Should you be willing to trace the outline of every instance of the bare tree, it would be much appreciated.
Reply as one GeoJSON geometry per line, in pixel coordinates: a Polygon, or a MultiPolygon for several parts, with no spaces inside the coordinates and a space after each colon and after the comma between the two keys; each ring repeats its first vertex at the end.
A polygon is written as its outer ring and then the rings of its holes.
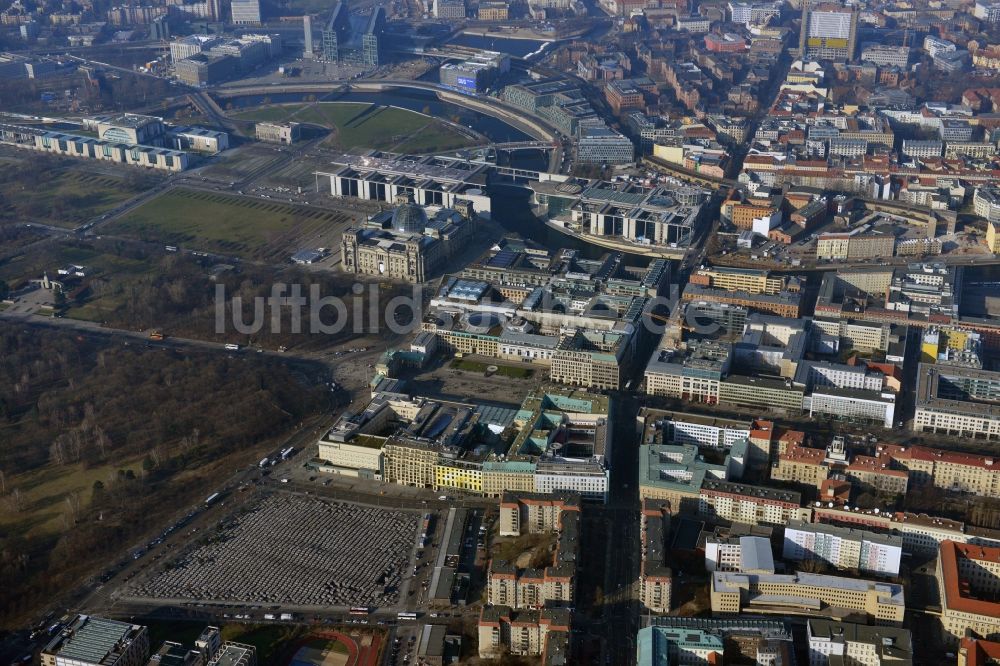
{"type": "Polygon", "coordinates": [[[9,511],[16,513],[20,513],[24,508],[24,499],[19,488],[15,488],[5,497],[5,503],[9,511]]]}

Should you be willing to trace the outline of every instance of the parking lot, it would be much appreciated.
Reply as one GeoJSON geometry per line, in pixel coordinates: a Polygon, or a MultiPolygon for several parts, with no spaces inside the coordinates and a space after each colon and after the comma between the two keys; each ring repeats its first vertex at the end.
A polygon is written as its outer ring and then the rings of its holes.
{"type": "Polygon", "coordinates": [[[388,510],[278,492],[260,500],[244,512],[224,522],[217,531],[203,535],[202,542],[165,565],[162,569],[124,589],[123,598],[248,603],[269,603],[287,606],[393,606],[399,601],[403,579],[417,540],[420,514],[388,510]]]}

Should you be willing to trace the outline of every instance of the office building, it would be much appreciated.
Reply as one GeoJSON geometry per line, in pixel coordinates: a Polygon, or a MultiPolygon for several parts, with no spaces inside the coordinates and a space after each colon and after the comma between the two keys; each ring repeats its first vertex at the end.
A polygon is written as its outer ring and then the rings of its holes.
{"type": "Polygon", "coordinates": [[[996,221],[992,221],[987,222],[987,231],[985,239],[986,246],[991,253],[995,254],[1000,254],[1000,220],[996,221]]]}
{"type": "Polygon", "coordinates": [[[178,80],[193,87],[202,87],[215,84],[238,75],[240,71],[240,60],[230,55],[208,55],[204,53],[197,53],[174,64],[175,75],[178,80]]]}
{"type": "Polygon", "coordinates": [[[629,164],[635,162],[634,147],[630,139],[623,135],[606,127],[586,127],[581,129],[579,138],[577,142],[577,163],[589,165],[607,165],[611,166],[629,164]]]}
{"type": "Polygon", "coordinates": [[[665,664],[722,664],[725,647],[722,638],[717,634],[696,628],[661,626],[654,625],[639,629],[636,643],[637,649],[637,666],[659,666],[665,664]]]}
{"type": "Polygon", "coordinates": [[[576,233],[618,240],[645,248],[672,249],[682,254],[703,221],[706,211],[702,204],[706,201],[708,192],[699,188],[658,186],[650,188],[634,185],[624,186],[612,182],[593,181],[585,184],[545,182],[532,184],[533,200],[541,213],[548,217],[549,224],[576,233]]]}
{"type": "MultiPolygon", "coordinates": [[[[913,421],[913,431],[918,432],[939,432],[952,435],[989,439],[1000,438],[1000,405],[996,404],[1000,396],[1000,373],[966,367],[921,363],[918,368],[915,415],[913,421]]],[[[999,490],[991,487],[990,491],[995,493],[999,490]]]]}
{"type": "Polygon", "coordinates": [[[655,427],[663,430],[663,442],[673,444],[693,444],[699,446],[714,448],[729,448],[739,441],[749,438],[754,424],[749,420],[740,421],[700,415],[686,412],[654,412],[648,409],[647,412],[656,415],[655,427]]]}
{"type": "Polygon", "coordinates": [[[894,67],[905,68],[909,65],[910,49],[908,46],[895,46],[876,44],[864,46],[859,59],[863,62],[870,62],[885,67],[894,67]]]}
{"type": "Polygon", "coordinates": [[[203,666],[206,661],[198,650],[189,650],[179,643],[169,641],[165,641],[156,652],[152,654],[146,666],[203,666]]]}
{"type": "Polygon", "coordinates": [[[757,536],[712,536],[707,537],[705,544],[705,565],[708,572],[739,572],[753,574],[772,574],[776,571],[769,539],[757,536]]]}
{"type": "Polygon", "coordinates": [[[799,44],[800,57],[822,60],[851,60],[854,56],[857,36],[859,11],[855,8],[831,2],[804,2],[802,22],[799,44]]]}
{"type": "Polygon", "coordinates": [[[476,212],[481,214],[490,212],[490,196],[484,192],[489,165],[478,162],[470,162],[464,159],[435,156],[403,156],[372,151],[364,155],[342,155],[332,160],[336,170],[329,172],[315,172],[322,188],[328,179],[331,195],[337,197],[354,197],[366,200],[393,203],[399,194],[412,194],[415,203],[426,206],[458,207],[460,199],[471,202],[476,212]]]}
{"type": "Polygon", "coordinates": [[[787,622],[760,618],[660,617],[648,618],[648,626],[640,629],[636,637],[637,666],[687,665],[737,663],[780,665],[794,663],[791,630],[787,622]]]}
{"type": "Polygon", "coordinates": [[[509,15],[507,2],[503,0],[480,0],[477,9],[477,19],[480,21],[506,21],[509,15]]]}
{"type": "Polygon", "coordinates": [[[510,57],[506,54],[488,51],[483,51],[473,57],[458,63],[446,63],[441,66],[439,72],[439,80],[441,85],[470,94],[476,94],[484,91],[510,70],[510,57]]]}
{"type": "Polygon", "coordinates": [[[277,143],[289,145],[301,139],[301,124],[294,122],[283,123],[267,122],[259,122],[255,124],[255,135],[258,141],[273,143],[277,143]]]}
{"type": "Polygon", "coordinates": [[[101,118],[96,121],[96,130],[100,139],[104,141],[126,144],[137,144],[154,146],[162,144],[166,128],[161,118],[136,114],[125,113],[108,118],[101,118]]]}
{"type": "Polygon", "coordinates": [[[961,544],[951,541],[943,541],[940,546],[936,572],[940,591],[941,619],[944,640],[956,646],[969,630],[988,640],[1000,640],[1000,603],[997,599],[1000,592],[1000,548],[961,544]]]}
{"type": "Polygon", "coordinates": [[[464,19],[466,16],[466,8],[464,0],[434,0],[433,5],[433,14],[435,18],[444,19],[464,19]]]}
{"type": "Polygon", "coordinates": [[[168,128],[166,141],[172,147],[178,150],[209,154],[216,154],[229,149],[228,133],[197,127],[179,126],[168,128]]]}
{"type": "Polygon", "coordinates": [[[261,25],[261,13],[260,0],[231,0],[232,22],[237,25],[261,25]]]}
{"type": "Polygon", "coordinates": [[[744,613],[759,613],[783,615],[803,615],[841,620],[847,619],[872,620],[876,624],[899,625],[903,620],[905,608],[903,587],[898,584],[861,579],[803,573],[787,574],[749,574],[730,572],[714,572],[712,576],[710,592],[712,613],[723,615],[736,615],[744,613]]]}
{"type": "Polygon", "coordinates": [[[892,428],[894,423],[895,407],[895,396],[892,392],[860,390],[849,388],[823,387],[814,389],[811,395],[804,397],[803,406],[811,417],[821,416],[854,422],[878,424],[885,428],[892,428]]]}
{"type": "Polygon", "coordinates": [[[337,2],[322,33],[322,58],[329,62],[342,62],[370,67],[378,67],[383,62],[386,16],[385,9],[379,6],[372,9],[367,17],[350,14],[347,4],[343,2],[337,2]]]}
{"type": "Polygon", "coordinates": [[[839,664],[853,664],[859,666],[912,666],[914,655],[910,630],[884,626],[868,626],[860,624],[819,619],[809,619],[807,625],[807,636],[809,644],[809,666],[835,666],[839,664]]]}
{"type": "Polygon", "coordinates": [[[975,214],[993,223],[1000,223],[1000,187],[989,185],[985,185],[976,188],[973,198],[973,207],[975,214]]]}
{"type": "MultiPolygon", "coordinates": [[[[549,385],[529,394],[519,409],[494,408],[484,405],[446,402],[378,392],[365,412],[340,419],[326,439],[376,448],[382,437],[382,477],[386,482],[438,490],[452,488],[486,496],[500,496],[506,491],[552,494],[577,493],[585,500],[606,501],[609,475],[606,458],[611,451],[606,397],[549,385]],[[481,438],[472,435],[488,429],[498,437],[488,446],[483,446],[481,438]]],[[[372,469],[375,456],[356,450],[344,450],[340,462],[355,454],[361,457],[354,467],[372,469]]],[[[330,457],[337,453],[333,446],[323,452],[330,457]]]]}
{"type": "Polygon", "coordinates": [[[670,534],[671,516],[671,509],[669,501],[644,499],[642,503],[640,530],[640,599],[645,609],[654,613],[667,613],[671,610],[673,576],[668,559],[669,549],[667,540],[670,534]]]}
{"type": "Polygon", "coordinates": [[[782,557],[787,560],[798,561],[816,560],[824,562],[837,569],[856,569],[863,573],[886,576],[898,576],[903,550],[903,542],[901,536],[885,535],[865,530],[796,521],[792,521],[785,527],[782,557]]]}
{"type": "Polygon", "coordinates": [[[162,171],[178,172],[186,169],[189,164],[189,156],[186,152],[153,146],[129,144],[101,140],[91,136],[87,136],[48,131],[40,128],[0,124],[0,143],[19,148],[76,158],[102,160],[124,165],[139,166],[162,171]]]}
{"type": "Polygon", "coordinates": [[[149,633],[146,627],[87,615],[78,615],[41,650],[40,659],[41,666],[144,666],[150,655],[149,633]]]}
{"type": "Polygon", "coordinates": [[[175,64],[184,59],[200,53],[206,52],[215,46],[221,44],[224,40],[218,37],[206,35],[191,35],[180,37],[170,42],[170,49],[171,61],[175,64]]]}
{"type": "Polygon", "coordinates": [[[721,383],[729,371],[731,360],[731,344],[709,340],[687,342],[684,348],[673,350],[655,350],[644,370],[644,379],[647,394],[677,398],[694,402],[713,404],[718,403],[721,383]]]}
{"type": "Polygon", "coordinates": [[[687,301],[705,301],[742,307],[754,312],[768,313],[782,317],[797,318],[801,315],[801,294],[796,291],[783,291],[776,294],[760,293],[753,293],[745,291],[705,286],[689,281],[682,293],[682,300],[687,301]]]}

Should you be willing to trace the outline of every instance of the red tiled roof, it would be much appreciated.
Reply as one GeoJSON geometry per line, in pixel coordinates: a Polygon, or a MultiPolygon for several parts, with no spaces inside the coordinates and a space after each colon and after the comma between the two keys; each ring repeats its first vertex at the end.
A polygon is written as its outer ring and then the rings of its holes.
{"type": "Polygon", "coordinates": [[[1000,617],[1000,602],[989,602],[962,596],[962,581],[959,576],[959,567],[958,558],[963,557],[968,559],[995,562],[1000,562],[1000,548],[993,548],[975,545],[961,544],[949,540],[941,542],[940,549],[940,563],[945,591],[945,597],[942,601],[946,608],[968,613],[990,616],[995,618],[1000,617]]]}

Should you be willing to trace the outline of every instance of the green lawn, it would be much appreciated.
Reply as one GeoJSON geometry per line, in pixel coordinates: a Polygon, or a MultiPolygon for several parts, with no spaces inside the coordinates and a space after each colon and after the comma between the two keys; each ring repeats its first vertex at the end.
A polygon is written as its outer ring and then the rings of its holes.
{"type": "Polygon", "coordinates": [[[476,144],[445,123],[432,117],[409,110],[372,104],[348,102],[318,102],[312,103],[266,106],[233,114],[233,118],[248,121],[292,121],[319,125],[333,130],[326,142],[332,146],[346,150],[372,149],[391,150],[398,152],[431,152],[452,150],[476,144]]]}
{"type": "Polygon", "coordinates": [[[348,654],[349,651],[347,645],[339,641],[319,638],[308,641],[304,646],[312,649],[336,653],[343,654],[348,654]]]}
{"type": "Polygon", "coordinates": [[[131,235],[144,240],[251,258],[272,258],[289,249],[296,238],[350,220],[344,213],[322,211],[269,201],[184,189],[175,189],[158,196],[112,224],[107,232],[131,235]]]}
{"type": "Polygon", "coordinates": [[[27,184],[18,176],[27,163],[0,162],[0,221],[32,222],[69,228],[74,228],[110,210],[139,193],[150,185],[152,181],[148,176],[136,174],[129,178],[123,178],[69,168],[55,170],[41,187],[27,184]]]}
{"type": "Polygon", "coordinates": [[[282,654],[288,651],[291,643],[302,638],[307,631],[306,627],[295,625],[250,625],[230,624],[223,626],[221,631],[223,640],[243,643],[253,645],[257,650],[257,663],[262,664],[284,663],[278,656],[291,656],[282,654]]]}
{"type": "Polygon", "coordinates": [[[498,369],[494,374],[500,376],[515,378],[530,378],[534,373],[533,369],[487,363],[463,359],[457,359],[452,362],[450,367],[464,371],[481,373],[485,373],[490,365],[495,365],[498,369]]]}

